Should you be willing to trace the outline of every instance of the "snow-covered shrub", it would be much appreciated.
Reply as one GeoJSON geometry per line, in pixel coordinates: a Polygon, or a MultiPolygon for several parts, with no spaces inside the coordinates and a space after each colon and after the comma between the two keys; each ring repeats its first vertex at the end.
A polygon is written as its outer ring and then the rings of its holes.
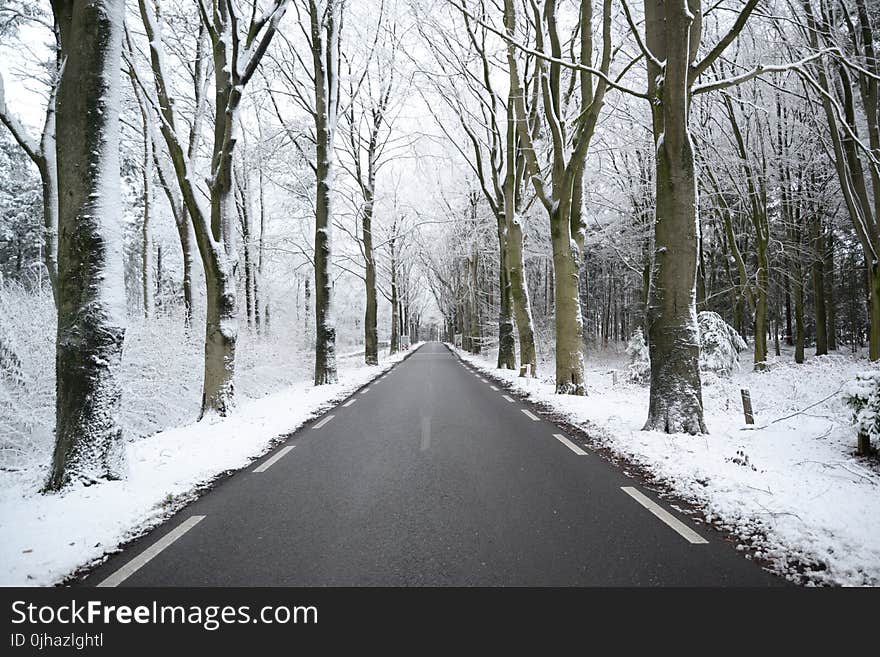
{"type": "Polygon", "coordinates": [[[699,363],[701,371],[709,371],[724,375],[729,374],[739,368],[738,354],[747,348],[746,343],[736,330],[724,321],[719,314],[711,311],[703,311],[698,314],[698,321],[701,347],[699,363]]]}
{"type": "Polygon", "coordinates": [[[643,332],[641,328],[636,328],[627,344],[625,352],[630,360],[625,369],[625,375],[626,379],[632,382],[642,384],[647,383],[650,377],[650,367],[649,350],[643,332]]]}
{"type": "MultiPolygon", "coordinates": [[[[55,350],[56,314],[51,292],[47,289],[38,294],[16,283],[0,283],[0,473],[16,479],[16,486],[32,490],[39,489],[51,458],[55,419],[55,350]]],[[[169,306],[147,321],[139,313],[129,316],[120,375],[123,388],[123,402],[119,418],[126,440],[137,440],[169,428],[194,422],[198,416],[202,391],[204,327],[198,312],[191,330],[185,328],[181,307],[169,306]]],[[[239,399],[258,398],[300,381],[310,379],[312,374],[311,354],[296,347],[296,335],[280,330],[262,336],[246,330],[242,321],[237,348],[235,384],[239,399]]],[[[340,358],[342,366],[359,362],[357,357],[340,358]]]]}
{"type": "Polygon", "coordinates": [[[8,282],[0,286],[0,469],[14,472],[23,470],[35,462],[48,462],[51,451],[54,426],[55,383],[54,368],[56,320],[53,299],[48,289],[39,294],[27,290],[18,283],[8,282]]]}
{"type": "Polygon", "coordinates": [[[872,442],[875,446],[880,440],[880,370],[859,373],[854,380],[850,382],[844,391],[844,398],[849,407],[853,410],[853,417],[859,437],[859,448],[862,453],[867,452],[872,442]]]}

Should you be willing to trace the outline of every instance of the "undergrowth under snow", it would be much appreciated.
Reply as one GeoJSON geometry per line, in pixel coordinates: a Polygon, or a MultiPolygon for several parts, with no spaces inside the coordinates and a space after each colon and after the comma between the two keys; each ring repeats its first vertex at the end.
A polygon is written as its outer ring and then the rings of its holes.
{"type": "MultiPolygon", "coordinates": [[[[19,467],[6,467],[0,474],[0,585],[49,585],[60,581],[82,566],[100,559],[118,546],[156,526],[196,495],[198,490],[226,471],[240,469],[270,449],[276,439],[293,431],[405,357],[406,352],[384,359],[380,366],[363,366],[343,357],[339,367],[339,383],[316,387],[308,380],[309,366],[291,367],[291,357],[278,347],[278,358],[267,358],[272,342],[262,342],[260,353],[238,362],[244,369],[236,378],[239,389],[239,407],[227,418],[214,417],[193,424],[200,389],[193,373],[201,372],[201,360],[194,364],[178,349],[178,360],[157,358],[149,371],[141,370],[127,379],[126,451],[128,474],[124,480],[71,488],[58,495],[41,495],[38,491],[44,479],[52,441],[40,431],[50,431],[51,414],[31,427],[31,435],[21,428],[22,449],[17,452],[19,467]],[[152,391],[149,381],[168,380],[172,390],[152,391]],[[269,395],[259,395],[261,390],[278,388],[295,376],[301,379],[269,395]],[[259,361],[272,363],[269,371],[256,372],[259,361]],[[142,415],[155,395],[157,402],[152,414],[142,415]],[[145,436],[173,423],[182,425],[145,436]],[[248,398],[248,392],[260,398],[248,398]]],[[[127,343],[127,356],[141,367],[148,359],[136,336],[127,343]]],[[[18,391],[22,399],[30,399],[38,410],[42,400],[18,391]]],[[[6,422],[15,417],[7,405],[3,416],[6,422]]],[[[45,385],[44,377],[33,377],[33,385],[45,385]]]]}
{"type": "Polygon", "coordinates": [[[767,372],[752,372],[750,351],[741,353],[742,367],[728,378],[704,373],[703,393],[708,436],[673,435],[641,431],[648,408],[648,388],[613,375],[626,369],[625,354],[587,370],[588,397],[554,395],[552,362],[540,363],[538,380],[521,379],[512,371],[494,369],[493,353],[479,358],[458,350],[462,357],[536,402],[544,404],[588,432],[594,442],[647,469],[668,490],[702,509],[705,520],[728,530],[784,576],[806,584],[880,586],[880,470],[875,462],[855,457],[856,433],[842,393],[858,373],[867,369],[866,360],[844,355],[813,357],[797,366],[789,354],[770,359],[767,372]],[[756,423],[751,429],[744,424],[739,389],[750,388],[756,423]]]}

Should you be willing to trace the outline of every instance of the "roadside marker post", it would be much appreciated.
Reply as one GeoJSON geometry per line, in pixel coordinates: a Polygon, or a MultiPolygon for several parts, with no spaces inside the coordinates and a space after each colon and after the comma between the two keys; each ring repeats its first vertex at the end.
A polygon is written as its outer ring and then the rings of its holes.
{"type": "Polygon", "coordinates": [[[754,419],[753,412],[749,390],[744,388],[741,391],[742,402],[745,419],[745,424],[754,425],[754,419]]]}

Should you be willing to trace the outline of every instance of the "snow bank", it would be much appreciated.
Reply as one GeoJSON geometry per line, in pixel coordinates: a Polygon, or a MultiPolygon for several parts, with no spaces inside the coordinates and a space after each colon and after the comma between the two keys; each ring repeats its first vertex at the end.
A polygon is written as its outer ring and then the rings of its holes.
{"type": "Polygon", "coordinates": [[[408,355],[404,352],[385,359],[380,366],[340,367],[340,383],[317,387],[303,381],[264,398],[243,402],[230,417],[213,419],[163,431],[149,438],[129,442],[126,446],[129,472],[126,480],[70,489],[61,495],[40,495],[34,488],[15,485],[10,476],[4,477],[0,492],[0,585],[50,585],[61,580],[81,566],[100,559],[123,543],[155,526],[196,496],[197,490],[225,471],[243,468],[270,449],[277,437],[289,434],[408,355]]]}
{"type": "MultiPolygon", "coordinates": [[[[462,358],[513,387],[516,391],[551,408],[587,431],[595,442],[648,469],[669,491],[701,508],[705,520],[730,531],[787,578],[807,584],[880,586],[880,468],[853,455],[856,442],[851,410],[846,406],[842,392],[867,361],[838,355],[809,358],[802,366],[793,363],[790,355],[768,360],[768,371],[755,373],[747,365],[728,378],[705,374],[703,388],[706,422],[711,433],[706,436],[672,435],[640,431],[647,413],[649,389],[622,380],[614,386],[612,370],[587,370],[588,397],[556,396],[551,376],[529,381],[517,377],[515,372],[494,369],[491,355],[477,357],[458,351],[462,358]],[[740,388],[750,388],[756,419],[755,428],[746,429],[741,411],[740,388]],[[806,572],[801,572],[803,563],[812,567],[806,572]]],[[[552,363],[539,365],[539,372],[553,372],[552,363]]]]}

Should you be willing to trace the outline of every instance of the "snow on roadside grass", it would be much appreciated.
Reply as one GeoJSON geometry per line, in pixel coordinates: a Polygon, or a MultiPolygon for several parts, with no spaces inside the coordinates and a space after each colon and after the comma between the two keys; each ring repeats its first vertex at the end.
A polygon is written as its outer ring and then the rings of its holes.
{"type": "Polygon", "coordinates": [[[880,586],[880,470],[853,456],[856,440],[850,413],[839,393],[844,384],[869,367],[866,361],[839,355],[810,358],[801,366],[786,359],[771,360],[768,372],[755,373],[746,361],[752,355],[743,353],[743,369],[727,379],[705,374],[703,393],[709,436],[670,435],[640,431],[647,413],[649,388],[626,382],[622,374],[615,385],[611,369],[587,371],[588,397],[556,396],[552,379],[553,364],[543,364],[543,374],[538,380],[522,380],[512,371],[494,369],[494,361],[457,351],[461,357],[535,401],[546,405],[590,433],[592,439],[628,460],[644,466],[675,495],[701,507],[706,519],[727,529],[789,579],[809,584],[880,586]],[[745,429],[739,389],[749,387],[756,415],[755,429],[745,429]],[[799,573],[799,563],[814,566],[806,573],[799,573]]]}
{"type": "Polygon", "coordinates": [[[80,567],[100,559],[123,543],[159,524],[196,495],[198,490],[226,471],[243,468],[270,448],[277,438],[292,432],[404,358],[412,350],[384,359],[379,367],[360,366],[340,369],[340,383],[317,387],[304,381],[262,398],[243,402],[230,417],[213,419],[160,432],[151,437],[126,443],[129,475],[125,480],[71,489],[60,495],[40,495],[36,490],[7,485],[0,488],[0,586],[49,585],[60,581],[80,567]]]}

